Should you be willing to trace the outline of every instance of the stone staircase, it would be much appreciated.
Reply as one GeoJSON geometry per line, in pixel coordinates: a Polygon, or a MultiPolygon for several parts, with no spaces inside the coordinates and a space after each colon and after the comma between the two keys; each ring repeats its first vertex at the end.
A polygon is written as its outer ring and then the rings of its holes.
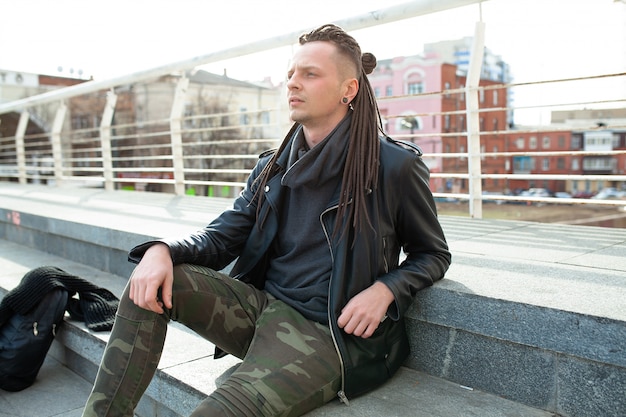
{"type": "MultiPolygon", "coordinates": [[[[626,417],[626,230],[504,221],[475,220],[453,217],[441,217],[453,255],[453,264],[445,280],[419,293],[406,318],[413,352],[404,367],[386,386],[356,400],[349,407],[333,402],[309,415],[314,416],[594,416],[626,417]]],[[[152,237],[180,234],[201,227],[231,203],[223,199],[95,190],[79,188],[52,188],[1,183],[0,196],[0,294],[13,288],[27,271],[37,266],[53,264],[120,294],[133,267],[126,259],[127,249],[152,237]]],[[[213,346],[175,323],[170,328],[159,370],[137,410],[137,416],[184,416],[239,363],[235,358],[212,359],[213,346]]],[[[68,320],[49,353],[87,381],[93,381],[108,334],[90,332],[81,324],[68,320]]]]}

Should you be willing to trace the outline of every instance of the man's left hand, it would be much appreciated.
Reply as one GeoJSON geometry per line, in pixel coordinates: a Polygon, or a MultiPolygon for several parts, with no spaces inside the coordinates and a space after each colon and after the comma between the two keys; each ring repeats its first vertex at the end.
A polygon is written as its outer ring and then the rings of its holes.
{"type": "Polygon", "coordinates": [[[376,282],[371,286],[364,290],[351,299],[343,309],[341,314],[338,319],[338,326],[343,329],[346,333],[355,335],[363,338],[367,338],[371,336],[385,317],[389,306],[394,300],[393,294],[389,288],[381,282],[376,282]]]}

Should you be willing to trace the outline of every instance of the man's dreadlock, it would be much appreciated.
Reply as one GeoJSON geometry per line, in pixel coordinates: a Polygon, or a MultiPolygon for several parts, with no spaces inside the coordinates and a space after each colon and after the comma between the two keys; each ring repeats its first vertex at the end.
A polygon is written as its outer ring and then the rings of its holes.
{"type": "MultiPolygon", "coordinates": [[[[382,123],[373,90],[367,77],[376,66],[376,57],[370,53],[362,54],[360,46],[355,39],[338,26],[331,24],[326,24],[308,33],[301,35],[299,39],[300,45],[316,41],[324,41],[333,43],[341,54],[350,60],[356,68],[359,89],[351,104],[353,111],[349,139],[347,158],[345,164],[336,224],[334,235],[340,230],[343,236],[351,224],[356,230],[360,230],[366,222],[371,228],[371,223],[366,208],[366,196],[377,186],[380,148],[378,135],[382,128],[382,123]]],[[[284,150],[299,124],[295,122],[278,149],[257,179],[258,188],[255,194],[257,200],[257,215],[264,197],[263,189],[275,169],[276,160],[284,150]]]]}

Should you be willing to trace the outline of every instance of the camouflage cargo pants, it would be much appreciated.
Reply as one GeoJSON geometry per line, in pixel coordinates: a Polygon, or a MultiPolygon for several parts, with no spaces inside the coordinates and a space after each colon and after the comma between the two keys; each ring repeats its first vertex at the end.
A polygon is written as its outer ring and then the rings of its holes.
{"type": "Polygon", "coordinates": [[[179,265],[174,270],[173,308],[161,315],[137,307],[128,297],[128,287],[122,296],[115,323],[100,366],[93,390],[86,404],[84,416],[130,416],[150,382],[157,368],[170,319],[182,323],[227,352],[242,359],[242,363],[222,385],[197,407],[192,416],[298,416],[322,405],[335,397],[340,385],[340,365],[328,327],[306,319],[286,304],[248,285],[207,268],[190,265],[179,265]]]}

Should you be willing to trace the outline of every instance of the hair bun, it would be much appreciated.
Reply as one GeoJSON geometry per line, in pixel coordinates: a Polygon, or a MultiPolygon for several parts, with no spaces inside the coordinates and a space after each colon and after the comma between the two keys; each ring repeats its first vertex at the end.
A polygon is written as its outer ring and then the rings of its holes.
{"type": "Polygon", "coordinates": [[[367,53],[363,53],[361,58],[363,69],[366,74],[370,74],[373,71],[377,64],[377,62],[376,58],[372,53],[366,52],[367,53]]]}

